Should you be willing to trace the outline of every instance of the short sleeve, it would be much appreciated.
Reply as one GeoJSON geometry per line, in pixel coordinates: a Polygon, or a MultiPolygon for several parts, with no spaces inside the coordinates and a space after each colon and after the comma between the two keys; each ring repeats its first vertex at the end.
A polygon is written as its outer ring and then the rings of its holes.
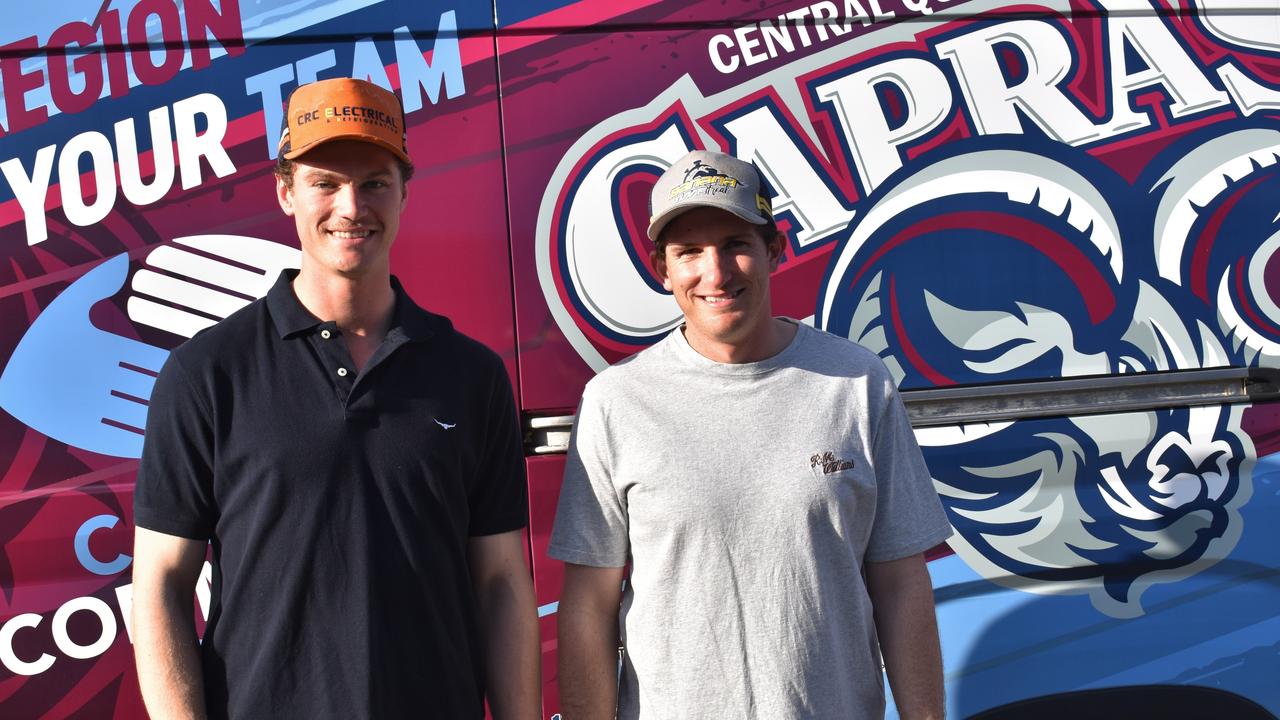
{"type": "Polygon", "coordinates": [[[874,562],[886,562],[915,555],[939,544],[951,535],[953,531],[942,507],[912,430],[901,398],[891,382],[885,379],[885,404],[873,432],[873,460],[877,483],[876,515],[865,559],[874,562]]]}
{"type": "Polygon", "coordinates": [[[199,395],[176,356],[171,354],[156,380],[149,404],[141,462],[138,471],[134,497],[135,524],[146,529],[196,540],[208,540],[212,535],[218,518],[213,490],[213,435],[207,403],[199,395]]]}
{"type": "Polygon", "coordinates": [[[621,567],[627,564],[629,552],[627,509],[614,484],[612,474],[612,457],[605,414],[589,384],[578,409],[570,442],[549,551],[552,557],[574,564],[598,567],[621,567]]]}
{"type": "Polygon", "coordinates": [[[493,535],[520,529],[527,525],[527,486],[521,434],[512,387],[504,366],[496,355],[491,355],[491,369],[486,408],[485,432],[478,440],[480,447],[476,471],[469,498],[470,508],[469,536],[493,535]]]}

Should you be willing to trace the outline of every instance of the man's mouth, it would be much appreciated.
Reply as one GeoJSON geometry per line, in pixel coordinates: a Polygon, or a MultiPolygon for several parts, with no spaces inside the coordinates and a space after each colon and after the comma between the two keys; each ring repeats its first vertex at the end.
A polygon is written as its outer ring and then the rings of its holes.
{"type": "Polygon", "coordinates": [[[715,295],[704,295],[700,296],[704,301],[711,305],[719,305],[728,303],[736,299],[744,292],[745,288],[741,288],[736,290],[715,295]]]}
{"type": "Polygon", "coordinates": [[[330,230],[329,233],[336,238],[346,240],[361,239],[371,235],[374,231],[367,229],[358,229],[356,230],[330,230]]]}

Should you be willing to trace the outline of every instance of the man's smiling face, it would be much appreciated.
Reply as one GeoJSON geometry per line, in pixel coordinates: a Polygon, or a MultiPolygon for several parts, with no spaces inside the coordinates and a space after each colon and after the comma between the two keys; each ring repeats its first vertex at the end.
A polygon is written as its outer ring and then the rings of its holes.
{"type": "Polygon", "coordinates": [[[296,158],[292,186],[277,178],[278,200],[285,213],[294,218],[303,254],[303,266],[330,275],[357,278],[372,270],[386,273],[389,266],[389,252],[397,232],[405,198],[399,165],[391,153],[370,143],[343,140],[324,144],[296,158]]]}
{"type": "Polygon", "coordinates": [[[762,236],[762,228],[721,209],[703,207],[684,212],[672,221],[663,232],[663,248],[652,256],[653,266],[665,289],[672,292],[685,318],[685,336],[692,347],[707,356],[707,347],[747,347],[770,342],[772,317],[769,293],[769,275],[777,267],[783,247],[782,237],[778,234],[766,241],[762,236]]]}

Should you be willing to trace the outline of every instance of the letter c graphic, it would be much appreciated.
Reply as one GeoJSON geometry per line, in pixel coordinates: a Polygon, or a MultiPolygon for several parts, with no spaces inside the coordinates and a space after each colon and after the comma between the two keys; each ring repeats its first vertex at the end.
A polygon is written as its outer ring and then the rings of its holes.
{"type": "Polygon", "coordinates": [[[77,559],[85,569],[96,574],[106,576],[117,574],[129,566],[132,560],[131,555],[119,554],[115,559],[108,563],[101,562],[91,554],[89,547],[89,541],[92,534],[100,529],[108,529],[116,526],[119,520],[115,515],[103,514],[91,518],[81,525],[75,536],[74,547],[77,559]]]}

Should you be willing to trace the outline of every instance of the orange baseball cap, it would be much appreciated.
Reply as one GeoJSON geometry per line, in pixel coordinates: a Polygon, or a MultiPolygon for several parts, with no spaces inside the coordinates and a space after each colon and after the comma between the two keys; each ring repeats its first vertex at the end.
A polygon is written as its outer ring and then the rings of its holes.
{"type": "Polygon", "coordinates": [[[406,145],[405,122],[403,108],[396,94],[365,80],[346,78],[337,78],[317,81],[299,86],[289,96],[278,151],[285,159],[295,159],[312,148],[330,141],[346,139],[368,142],[385,148],[406,163],[410,163],[406,145]]]}

